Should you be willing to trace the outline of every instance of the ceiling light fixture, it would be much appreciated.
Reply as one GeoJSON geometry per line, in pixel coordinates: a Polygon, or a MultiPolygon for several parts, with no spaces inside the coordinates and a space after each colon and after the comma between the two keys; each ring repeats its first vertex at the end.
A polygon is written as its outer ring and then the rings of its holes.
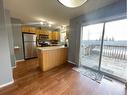
{"type": "Polygon", "coordinates": [[[41,25],[45,24],[43,23],[45,22],[40,22],[41,25]]]}
{"type": "Polygon", "coordinates": [[[53,25],[50,24],[47,26],[51,27],[53,25]]]}
{"type": "Polygon", "coordinates": [[[52,21],[48,22],[50,24],[54,24],[54,22],[50,22],[52,21]]]}
{"type": "Polygon", "coordinates": [[[63,5],[67,7],[72,8],[78,7],[84,4],[87,0],[58,0],[59,2],[63,4],[63,5]]]}

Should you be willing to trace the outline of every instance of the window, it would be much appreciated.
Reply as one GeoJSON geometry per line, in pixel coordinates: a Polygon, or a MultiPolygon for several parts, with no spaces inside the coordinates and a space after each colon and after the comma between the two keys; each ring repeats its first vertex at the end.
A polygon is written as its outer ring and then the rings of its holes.
{"type": "Polygon", "coordinates": [[[83,26],[82,36],[80,54],[80,60],[81,66],[84,66],[104,72],[116,77],[127,80],[127,26],[126,28],[127,23],[127,19],[123,19],[123,20],[114,21],[103,23],[91,25],[85,26],[83,26]],[[105,27],[105,29],[103,28],[105,27]],[[104,32],[103,30],[104,29],[104,32]]]}

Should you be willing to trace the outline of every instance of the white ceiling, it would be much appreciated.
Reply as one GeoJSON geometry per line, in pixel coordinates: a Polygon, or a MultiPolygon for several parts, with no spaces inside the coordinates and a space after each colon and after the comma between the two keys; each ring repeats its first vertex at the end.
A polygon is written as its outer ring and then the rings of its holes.
{"type": "Polygon", "coordinates": [[[27,22],[31,22],[45,20],[55,22],[57,24],[64,25],[62,24],[67,24],[69,23],[69,19],[80,15],[97,9],[108,5],[117,1],[119,0],[89,0],[84,4],[80,7],[76,8],[68,8],[59,3],[57,0],[4,0],[5,6],[6,9],[10,10],[11,16],[14,17],[19,18],[24,21],[27,22]]]}

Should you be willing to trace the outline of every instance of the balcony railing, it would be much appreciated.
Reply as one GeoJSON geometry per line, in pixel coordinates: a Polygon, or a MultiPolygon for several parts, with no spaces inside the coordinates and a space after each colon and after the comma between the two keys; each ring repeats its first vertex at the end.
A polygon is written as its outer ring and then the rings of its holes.
{"type": "MultiPolygon", "coordinates": [[[[103,48],[103,53],[102,54],[103,56],[113,58],[123,60],[127,60],[127,46],[123,46],[113,45],[104,45],[103,48]]],[[[100,45],[90,45],[86,46],[82,46],[82,52],[84,56],[87,56],[93,54],[100,54],[100,45]]]]}

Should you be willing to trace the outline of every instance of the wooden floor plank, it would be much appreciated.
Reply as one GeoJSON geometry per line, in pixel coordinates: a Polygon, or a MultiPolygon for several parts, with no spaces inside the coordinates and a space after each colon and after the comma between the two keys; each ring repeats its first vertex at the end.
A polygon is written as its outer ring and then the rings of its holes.
{"type": "Polygon", "coordinates": [[[124,85],[114,80],[115,81],[111,81],[104,79],[103,78],[101,84],[98,83],[84,76],[73,70],[72,71],[73,66],[69,64],[63,65],[62,65],[51,70],[46,72],[42,72],[39,68],[38,61],[37,59],[31,59],[33,60],[29,60],[18,63],[17,64],[16,68],[13,70],[14,75],[15,83],[11,85],[4,88],[0,89],[0,95],[127,95],[127,91],[125,89],[124,85]]]}

